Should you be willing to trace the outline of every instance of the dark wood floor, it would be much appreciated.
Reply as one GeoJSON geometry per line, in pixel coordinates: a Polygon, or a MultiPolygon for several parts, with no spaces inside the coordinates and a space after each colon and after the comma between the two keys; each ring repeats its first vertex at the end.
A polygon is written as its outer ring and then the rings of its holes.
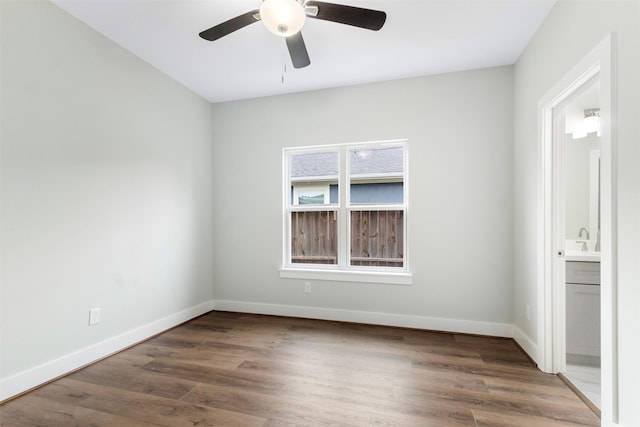
{"type": "Polygon", "coordinates": [[[556,376],[539,372],[512,340],[386,327],[219,312],[211,312],[154,338],[0,406],[0,426],[13,426],[326,426],[553,426],[600,425],[599,419],[556,376]]]}

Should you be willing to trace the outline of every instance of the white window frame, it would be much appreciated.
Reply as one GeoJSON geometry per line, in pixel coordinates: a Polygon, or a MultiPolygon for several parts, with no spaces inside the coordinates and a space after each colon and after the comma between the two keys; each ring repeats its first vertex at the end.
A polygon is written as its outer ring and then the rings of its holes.
{"type": "MultiPolygon", "coordinates": [[[[299,147],[283,148],[283,208],[282,215],[283,221],[282,262],[280,270],[280,277],[285,278],[309,280],[322,280],[407,285],[411,285],[413,277],[409,267],[408,193],[408,140],[392,140],[299,147]],[[394,174],[403,181],[403,203],[374,205],[364,204],[350,205],[349,199],[350,177],[349,152],[355,148],[364,149],[376,149],[401,146],[404,150],[404,174],[394,174]],[[350,266],[350,217],[353,210],[399,210],[403,211],[403,259],[404,267],[350,266]],[[315,211],[316,210],[338,211],[337,249],[338,265],[318,264],[305,264],[291,263],[291,237],[290,212],[305,210],[315,211]],[[315,152],[335,151],[339,152],[339,163],[338,186],[339,200],[337,204],[330,205],[327,200],[326,205],[299,205],[294,202],[290,203],[292,186],[301,179],[291,180],[288,160],[291,155],[311,153],[315,152]]],[[[376,179],[386,174],[380,174],[371,176],[376,179]]],[[[353,179],[359,181],[364,177],[358,176],[353,179]]]]}

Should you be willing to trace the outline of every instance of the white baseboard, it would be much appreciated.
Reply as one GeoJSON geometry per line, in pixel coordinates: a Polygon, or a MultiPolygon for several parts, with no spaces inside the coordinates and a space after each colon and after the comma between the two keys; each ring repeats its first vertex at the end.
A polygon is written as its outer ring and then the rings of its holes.
{"type": "Polygon", "coordinates": [[[0,381],[0,402],[27,391],[94,362],[140,342],[189,320],[212,310],[215,303],[211,300],[126,332],[59,358],[6,378],[0,381]]]}
{"type": "Polygon", "coordinates": [[[158,320],[85,348],[4,379],[0,380],[0,402],[8,399],[124,349],[214,309],[224,311],[296,317],[401,327],[429,330],[514,338],[523,349],[536,361],[537,347],[533,341],[519,329],[510,324],[422,316],[313,307],[258,303],[226,300],[211,300],[158,320]]]}
{"type": "Polygon", "coordinates": [[[223,300],[215,300],[214,310],[306,318],[349,322],[412,328],[428,330],[464,333],[513,338],[513,326],[509,324],[432,317],[374,312],[370,312],[314,307],[283,305],[223,300]]]}
{"type": "Polygon", "coordinates": [[[529,338],[530,337],[515,325],[513,328],[513,338],[528,355],[532,359],[539,365],[538,356],[538,348],[534,341],[529,338]]]}

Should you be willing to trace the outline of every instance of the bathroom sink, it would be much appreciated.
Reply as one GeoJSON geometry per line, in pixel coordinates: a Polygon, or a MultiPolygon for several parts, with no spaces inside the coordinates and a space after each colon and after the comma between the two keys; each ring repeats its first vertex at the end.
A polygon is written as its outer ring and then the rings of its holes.
{"type": "Polygon", "coordinates": [[[573,261],[594,262],[600,262],[600,252],[591,251],[571,250],[565,250],[565,261],[573,261]]]}
{"type": "Polygon", "coordinates": [[[579,240],[567,239],[565,242],[565,261],[572,261],[595,262],[600,262],[600,252],[592,250],[598,246],[596,240],[579,240]],[[582,250],[587,249],[589,250],[582,250]]]}

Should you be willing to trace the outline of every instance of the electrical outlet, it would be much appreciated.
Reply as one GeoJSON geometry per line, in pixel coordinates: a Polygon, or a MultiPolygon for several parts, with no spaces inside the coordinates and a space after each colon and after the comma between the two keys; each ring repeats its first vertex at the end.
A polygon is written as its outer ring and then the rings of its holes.
{"type": "Polygon", "coordinates": [[[525,307],[526,311],[526,318],[527,320],[531,320],[531,314],[530,305],[528,304],[527,303],[525,307]]]}
{"type": "Polygon", "coordinates": [[[93,308],[89,310],[89,326],[94,325],[99,323],[100,321],[100,308],[93,308]]]}
{"type": "Polygon", "coordinates": [[[309,293],[311,293],[311,283],[309,282],[304,282],[304,292],[308,294],[309,293]]]}

